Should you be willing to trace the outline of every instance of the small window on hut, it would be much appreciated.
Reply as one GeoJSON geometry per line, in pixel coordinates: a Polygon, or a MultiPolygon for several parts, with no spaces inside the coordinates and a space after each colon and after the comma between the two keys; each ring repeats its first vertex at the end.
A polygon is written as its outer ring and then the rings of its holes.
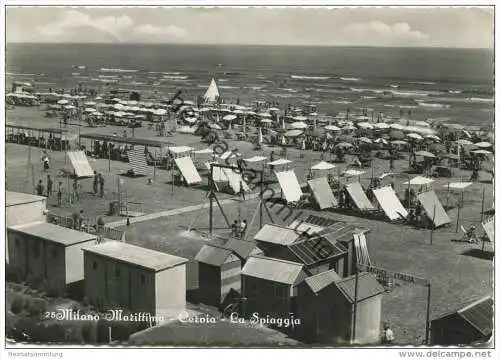
{"type": "Polygon", "coordinates": [[[97,263],[98,262],[94,261],[92,263],[92,268],[93,270],[97,270],[97,263]]]}

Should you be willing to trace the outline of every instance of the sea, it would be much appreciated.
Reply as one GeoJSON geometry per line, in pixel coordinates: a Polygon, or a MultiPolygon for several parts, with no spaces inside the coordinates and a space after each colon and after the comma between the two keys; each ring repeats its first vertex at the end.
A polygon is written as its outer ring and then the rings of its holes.
{"type": "Polygon", "coordinates": [[[183,99],[194,100],[203,94],[212,78],[216,79],[221,97],[227,103],[249,104],[255,101],[273,101],[283,108],[288,105],[315,104],[321,114],[333,116],[341,112],[361,113],[365,108],[369,115],[382,113],[386,116],[409,116],[413,119],[424,120],[430,118],[468,125],[492,127],[494,122],[494,55],[492,50],[469,49],[414,48],[249,46],[114,44],[6,44],[6,82],[8,90],[14,81],[31,82],[38,93],[51,89],[85,87],[97,88],[101,93],[116,88],[140,91],[143,99],[167,99],[181,89],[183,99]]]}

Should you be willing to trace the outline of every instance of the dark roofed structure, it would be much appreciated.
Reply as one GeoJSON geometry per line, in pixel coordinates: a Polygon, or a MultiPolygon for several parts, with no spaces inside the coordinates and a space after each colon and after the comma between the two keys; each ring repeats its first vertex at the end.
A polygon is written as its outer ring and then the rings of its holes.
{"type": "MultiPolygon", "coordinates": [[[[360,273],[358,276],[358,283],[357,302],[362,301],[371,297],[384,293],[385,291],[384,287],[378,282],[373,274],[367,273],[360,273]]],[[[356,283],[355,276],[351,276],[340,281],[336,282],[336,285],[343,294],[347,300],[354,304],[355,300],[356,283]]]]}

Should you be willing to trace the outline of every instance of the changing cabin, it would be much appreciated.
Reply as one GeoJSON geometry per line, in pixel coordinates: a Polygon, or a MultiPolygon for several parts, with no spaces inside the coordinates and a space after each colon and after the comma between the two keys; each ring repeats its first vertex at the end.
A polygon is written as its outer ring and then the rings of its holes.
{"type": "Polygon", "coordinates": [[[66,292],[72,296],[79,297],[83,294],[83,281],[84,277],[83,254],[82,249],[95,246],[97,236],[48,223],[34,223],[13,227],[8,227],[7,236],[10,262],[9,269],[18,276],[20,280],[25,280],[36,288],[45,281],[45,290],[62,294],[66,292]]]}
{"type": "Polygon", "coordinates": [[[284,318],[289,317],[291,313],[296,313],[295,308],[296,304],[297,286],[306,276],[302,264],[278,259],[258,256],[253,256],[248,258],[241,275],[242,283],[242,297],[246,298],[244,311],[246,316],[251,316],[256,312],[260,318],[268,315],[274,318],[284,318]]]}
{"type": "Polygon", "coordinates": [[[301,335],[305,341],[314,343],[359,344],[371,344],[378,343],[380,336],[382,293],[386,292],[371,273],[360,273],[358,278],[357,308],[355,333],[353,333],[355,293],[355,277],[341,278],[335,271],[331,270],[307,278],[298,285],[297,296],[297,317],[301,318],[302,322],[300,326],[301,335]]]}
{"type": "Polygon", "coordinates": [[[186,299],[186,265],[187,259],[117,241],[110,241],[85,249],[84,257],[85,279],[85,293],[89,300],[101,309],[108,309],[117,305],[128,309],[134,313],[148,313],[152,316],[167,318],[176,316],[185,309],[186,299]]]}
{"type": "MultiPolygon", "coordinates": [[[[46,218],[44,213],[46,210],[46,198],[42,196],[38,196],[19,192],[6,191],[5,205],[6,209],[6,227],[15,226],[36,222],[45,222],[46,218]]],[[[6,241],[6,262],[9,263],[8,241],[6,241]]]]}

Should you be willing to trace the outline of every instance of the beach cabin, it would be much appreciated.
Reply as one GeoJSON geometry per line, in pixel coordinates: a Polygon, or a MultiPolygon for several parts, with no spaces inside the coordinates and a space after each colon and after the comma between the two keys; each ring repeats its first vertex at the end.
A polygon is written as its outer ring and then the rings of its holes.
{"type": "Polygon", "coordinates": [[[492,334],[493,322],[493,298],[488,296],[476,301],[472,302],[460,309],[447,313],[436,318],[431,321],[431,345],[469,345],[486,342],[490,340],[492,334]]]}
{"type": "Polygon", "coordinates": [[[237,239],[230,239],[224,244],[219,244],[211,243],[202,247],[195,258],[198,263],[198,279],[199,283],[198,292],[199,299],[202,303],[222,308],[232,303],[235,297],[239,297],[241,293],[241,270],[247,259],[251,255],[259,255],[263,252],[256,247],[256,243],[237,239]]]}
{"type": "Polygon", "coordinates": [[[241,260],[229,249],[213,244],[204,245],[194,259],[198,262],[199,282],[198,293],[200,302],[220,308],[221,304],[230,304],[232,298],[225,298],[231,293],[240,293],[241,285],[241,260]]]}
{"type": "Polygon", "coordinates": [[[244,307],[244,316],[251,316],[256,312],[260,318],[268,315],[273,318],[289,318],[291,313],[296,313],[296,305],[297,285],[307,276],[303,269],[303,264],[277,259],[258,256],[251,256],[247,261],[242,270],[241,276],[242,284],[242,297],[246,299],[244,307]]]}
{"type": "MultiPolygon", "coordinates": [[[[18,192],[6,191],[5,205],[6,213],[6,227],[26,224],[36,222],[45,222],[46,220],[45,214],[46,208],[46,197],[23,193],[18,192]]],[[[9,263],[8,241],[6,239],[6,262],[9,263]]]]}
{"type": "Polygon", "coordinates": [[[356,317],[354,318],[355,291],[355,277],[341,278],[333,269],[307,278],[297,286],[297,317],[301,319],[300,334],[304,341],[312,343],[345,344],[353,343],[360,344],[375,344],[380,340],[382,295],[385,291],[372,274],[362,272],[358,277],[358,289],[356,301],[356,317]],[[353,327],[354,319],[357,324],[353,327]]]}
{"type": "Polygon", "coordinates": [[[93,247],[97,241],[97,236],[48,223],[40,222],[36,223],[6,228],[10,261],[9,270],[17,275],[20,281],[25,281],[36,288],[43,284],[44,291],[60,294],[67,293],[73,297],[78,298],[83,295],[83,281],[84,277],[83,254],[82,249],[93,247]]]}
{"type": "Polygon", "coordinates": [[[111,241],[84,249],[85,293],[89,301],[101,309],[107,309],[117,306],[127,309],[135,313],[149,313],[153,316],[162,317],[175,317],[185,309],[186,299],[186,265],[187,259],[117,241],[111,241]]]}

